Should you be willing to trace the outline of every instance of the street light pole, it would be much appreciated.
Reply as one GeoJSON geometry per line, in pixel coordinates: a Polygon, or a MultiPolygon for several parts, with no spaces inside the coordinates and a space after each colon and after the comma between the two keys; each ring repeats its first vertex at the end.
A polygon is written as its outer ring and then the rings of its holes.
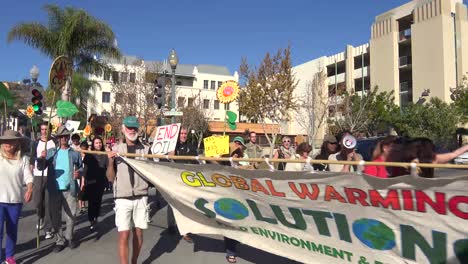
{"type": "MultiPolygon", "coordinates": [[[[175,50],[173,49],[172,49],[169,55],[169,58],[168,58],[172,71],[171,91],[171,111],[175,111],[176,110],[175,99],[175,72],[178,62],[178,57],[175,50]]],[[[171,121],[172,124],[176,123],[175,122],[175,116],[172,116],[171,121]]]]}

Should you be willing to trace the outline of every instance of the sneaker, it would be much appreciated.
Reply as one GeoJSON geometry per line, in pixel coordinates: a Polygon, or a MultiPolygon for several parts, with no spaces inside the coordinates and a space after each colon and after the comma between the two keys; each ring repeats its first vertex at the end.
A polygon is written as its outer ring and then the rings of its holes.
{"type": "Polygon", "coordinates": [[[49,232],[49,231],[45,233],[45,239],[52,239],[54,237],[54,233],[53,232],[49,232]]]}
{"type": "Polygon", "coordinates": [[[16,264],[16,261],[14,257],[10,257],[6,258],[6,259],[4,263],[9,264],[16,264]]]}
{"type": "Polygon", "coordinates": [[[56,244],[53,250],[53,252],[58,253],[62,251],[65,247],[65,245],[58,245],[56,244]]]}

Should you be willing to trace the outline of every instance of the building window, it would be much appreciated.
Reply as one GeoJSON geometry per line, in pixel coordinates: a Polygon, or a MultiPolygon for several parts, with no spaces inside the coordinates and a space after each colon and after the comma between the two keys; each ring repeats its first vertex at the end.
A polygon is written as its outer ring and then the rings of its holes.
{"type": "Polygon", "coordinates": [[[211,89],[213,90],[217,88],[215,87],[216,85],[216,81],[211,81],[211,89]]]}
{"type": "Polygon", "coordinates": [[[119,72],[115,71],[113,71],[112,74],[112,79],[113,83],[119,83],[119,72]]]}
{"type": "Polygon", "coordinates": [[[193,106],[194,98],[188,98],[188,107],[192,107],[193,106]]]}
{"type": "Polygon", "coordinates": [[[223,82],[219,81],[218,82],[218,88],[221,87],[221,86],[223,82]]]}
{"type": "Polygon", "coordinates": [[[208,89],[208,80],[204,80],[204,84],[203,87],[204,89],[208,89]]]}
{"type": "Polygon", "coordinates": [[[219,109],[219,102],[220,101],[216,100],[214,102],[214,109],[217,110],[219,109]]]}
{"type": "Polygon", "coordinates": [[[104,80],[109,81],[110,80],[110,76],[111,72],[107,70],[104,71],[104,77],[103,75],[104,80]]]}
{"type": "Polygon", "coordinates": [[[182,81],[176,81],[176,85],[182,85],[182,81]]]}
{"type": "Polygon", "coordinates": [[[183,97],[178,97],[178,101],[177,104],[178,108],[183,108],[184,106],[185,98],[183,97]]]}
{"type": "Polygon", "coordinates": [[[209,99],[204,99],[203,101],[203,105],[204,109],[209,109],[210,101],[209,99]]]}
{"type": "Polygon", "coordinates": [[[123,82],[128,82],[128,73],[126,72],[122,72],[121,75],[121,82],[125,83],[123,82]]]}
{"type": "Polygon", "coordinates": [[[110,103],[110,92],[102,92],[102,103],[110,103]]]}
{"type": "Polygon", "coordinates": [[[129,82],[131,83],[135,83],[136,77],[136,73],[130,73],[130,77],[129,82]]]}

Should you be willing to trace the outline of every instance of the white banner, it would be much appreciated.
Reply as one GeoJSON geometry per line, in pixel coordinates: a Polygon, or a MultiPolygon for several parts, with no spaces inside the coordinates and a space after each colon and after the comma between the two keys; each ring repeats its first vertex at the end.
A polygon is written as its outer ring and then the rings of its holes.
{"type": "Polygon", "coordinates": [[[263,250],[298,261],[308,263],[358,263],[362,264],[397,263],[468,263],[468,198],[467,193],[468,177],[429,179],[408,176],[388,179],[352,174],[293,172],[274,172],[254,170],[243,170],[215,165],[186,165],[171,163],[156,163],[125,159],[132,167],[154,184],[172,206],[181,233],[210,234],[222,235],[263,250]]]}
{"type": "Polygon", "coordinates": [[[176,123],[178,124],[174,124],[163,126],[158,126],[156,132],[151,150],[153,154],[159,154],[163,155],[175,150],[178,138],[181,123],[176,123]]]}

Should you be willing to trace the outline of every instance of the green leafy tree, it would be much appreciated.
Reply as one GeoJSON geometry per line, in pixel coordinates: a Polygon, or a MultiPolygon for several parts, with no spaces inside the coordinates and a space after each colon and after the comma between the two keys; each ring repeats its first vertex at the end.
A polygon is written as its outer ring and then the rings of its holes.
{"type": "Polygon", "coordinates": [[[240,113],[248,119],[262,124],[265,135],[270,145],[270,156],[272,155],[277,136],[279,131],[274,131],[270,134],[266,133],[266,127],[267,123],[279,124],[280,125],[290,120],[290,113],[297,109],[297,103],[293,93],[298,83],[295,79],[292,73],[292,68],[290,47],[283,49],[279,49],[276,54],[272,56],[268,53],[265,56],[258,69],[249,66],[245,58],[243,59],[240,68],[240,74],[244,87],[240,90],[239,107],[240,113]]]}
{"type": "MultiPolygon", "coordinates": [[[[88,14],[85,10],[72,8],[72,7],[61,8],[55,5],[45,5],[44,9],[48,14],[48,21],[45,25],[37,22],[24,23],[20,23],[14,26],[8,34],[8,43],[19,39],[28,45],[39,50],[44,54],[52,59],[64,55],[71,59],[73,64],[73,70],[80,73],[88,73],[99,75],[110,68],[102,61],[96,58],[102,56],[118,58],[122,55],[115,44],[115,37],[111,28],[105,23],[88,14]]],[[[62,91],[62,100],[70,100],[72,76],[68,76],[67,82],[62,91]]]]}
{"type": "Polygon", "coordinates": [[[353,91],[349,92],[345,91],[342,96],[341,102],[338,106],[338,115],[335,117],[330,119],[329,122],[330,123],[341,130],[349,130],[355,132],[363,132],[367,135],[375,135],[386,131],[394,120],[395,116],[393,113],[397,112],[398,107],[393,103],[394,99],[393,92],[379,92],[378,86],[373,89],[368,91],[362,95],[353,91]]]}
{"type": "Polygon", "coordinates": [[[454,104],[447,104],[440,99],[435,97],[425,104],[411,104],[401,109],[401,113],[394,113],[394,126],[399,135],[405,135],[411,137],[426,137],[431,139],[436,145],[443,146],[448,148],[452,147],[455,142],[455,136],[456,130],[461,119],[461,116],[457,108],[454,104]]]}
{"type": "Polygon", "coordinates": [[[452,94],[451,93],[451,98],[454,102],[454,104],[457,109],[461,115],[461,122],[464,123],[468,123],[468,77],[464,75],[462,83],[458,87],[450,89],[452,94]]]}

